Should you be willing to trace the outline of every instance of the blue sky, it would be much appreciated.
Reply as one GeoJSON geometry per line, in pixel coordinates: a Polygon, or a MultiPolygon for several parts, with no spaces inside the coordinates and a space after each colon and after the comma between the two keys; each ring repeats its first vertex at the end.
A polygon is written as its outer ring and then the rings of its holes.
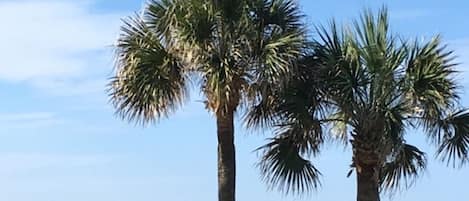
{"type": "MultiPolygon", "coordinates": [[[[113,73],[112,45],[117,37],[121,19],[139,10],[144,1],[136,0],[0,0],[0,24],[4,27],[0,33],[0,131],[0,200],[21,201],[146,201],[162,200],[183,201],[217,201],[216,180],[216,150],[215,121],[203,108],[197,95],[181,110],[170,118],[145,128],[122,121],[115,117],[104,92],[106,81],[113,73]]],[[[469,2],[464,0],[442,1],[384,1],[360,0],[338,1],[319,0],[313,1],[304,0],[299,1],[310,23],[324,23],[334,17],[343,22],[349,21],[367,7],[376,9],[387,3],[390,10],[393,30],[409,37],[427,38],[440,32],[459,57],[461,74],[459,78],[465,87],[463,91],[463,103],[468,106],[469,75],[465,72],[469,66],[469,24],[467,13],[469,2]]],[[[346,178],[351,157],[350,152],[340,147],[330,146],[320,157],[313,160],[323,172],[323,185],[316,193],[304,198],[284,196],[274,191],[268,191],[265,185],[259,180],[258,171],[254,166],[258,156],[252,151],[264,142],[267,135],[248,133],[238,124],[236,132],[238,167],[237,200],[276,201],[316,200],[326,201],[355,200],[355,178],[346,178]]],[[[467,186],[469,168],[451,169],[433,159],[434,148],[428,146],[418,132],[410,132],[409,140],[427,150],[430,161],[428,170],[410,190],[397,194],[390,200],[421,201],[459,200],[469,197],[467,186]]]]}

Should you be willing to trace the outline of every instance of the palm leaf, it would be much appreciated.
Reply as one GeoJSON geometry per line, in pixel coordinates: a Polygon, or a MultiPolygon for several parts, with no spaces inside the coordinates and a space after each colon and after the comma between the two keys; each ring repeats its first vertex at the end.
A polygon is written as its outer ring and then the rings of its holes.
{"type": "Polygon", "coordinates": [[[405,187],[409,187],[413,184],[415,180],[421,173],[426,167],[426,157],[424,152],[420,151],[417,147],[407,144],[403,143],[396,146],[396,144],[392,154],[388,156],[388,160],[383,166],[380,171],[380,178],[381,188],[384,190],[388,190],[399,189],[404,185],[405,187]]]}
{"type": "Polygon", "coordinates": [[[273,188],[277,187],[281,191],[287,193],[294,193],[301,194],[317,188],[320,184],[319,178],[321,174],[313,165],[311,162],[302,157],[301,149],[299,144],[305,143],[304,139],[295,139],[290,135],[285,135],[271,139],[271,142],[258,149],[264,151],[264,154],[259,165],[264,180],[273,188]]]}
{"type": "Polygon", "coordinates": [[[442,118],[444,112],[451,108],[459,97],[456,92],[458,85],[454,82],[453,78],[456,72],[454,68],[455,63],[452,63],[452,52],[447,50],[446,47],[441,45],[440,37],[437,37],[422,45],[416,43],[412,46],[408,47],[410,54],[406,62],[406,73],[403,89],[406,93],[407,97],[415,109],[413,113],[423,117],[422,120],[423,125],[428,128],[435,124],[437,119],[442,118]]]}
{"type": "Polygon", "coordinates": [[[302,56],[307,46],[306,35],[306,31],[301,20],[302,15],[300,14],[298,5],[291,0],[273,0],[269,1],[259,0],[253,7],[251,11],[254,13],[254,19],[252,23],[254,24],[251,43],[252,53],[255,57],[255,63],[252,70],[254,75],[254,81],[258,83],[262,81],[264,85],[267,84],[279,83],[279,81],[288,77],[293,70],[294,62],[298,58],[302,56]]]}
{"type": "Polygon", "coordinates": [[[263,127],[275,125],[274,116],[279,115],[279,106],[282,94],[282,90],[289,81],[293,74],[298,75],[298,67],[306,63],[310,64],[312,63],[305,61],[312,58],[308,53],[308,43],[306,39],[306,34],[299,10],[298,6],[294,1],[288,0],[259,0],[255,1],[251,1],[250,8],[254,17],[253,21],[252,36],[250,40],[250,50],[254,60],[249,65],[248,71],[252,74],[249,78],[250,85],[247,93],[250,104],[253,106],[248,112],[245,118],[248,127],[263,127]]]}
{"type": "Polygon", "coordinates": [[[462,165],[469,161],[469,110],[461,110],[450,115],[446,118],[440,121],[437,128],[439,129],[437,135],[438,137],[439,147],[437,151],[438,156],[440,156],[442,160],[446,160],[448,164],[452,162],[453,166],[457,165],[457,160],[459,160],[459,165],[462,165]]]}
{"type": "Polygon", "coordinates": [[[177,109],[184,101],[187,95],[186,80],[183,67],[176,57],[166,51],[159,39],[147,26],[140,18],[136,17],[126,20],[122,29],[122,34],[119,38],[116,50],[117,54],[117,60],[116,64],[117,72],[117,76],[112,79],[109,88],[110,97],[112,102],[116,108],[119,115],[124,118],[142,123],[150,122],[165,116],[177,109]]]}

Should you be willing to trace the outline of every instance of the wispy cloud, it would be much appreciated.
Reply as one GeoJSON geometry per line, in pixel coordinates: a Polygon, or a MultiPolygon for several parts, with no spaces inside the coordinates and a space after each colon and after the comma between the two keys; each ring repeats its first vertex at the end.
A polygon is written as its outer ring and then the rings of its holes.
{"type": "Polygon", "coordinates": [[[0,34],[0,53],[2,57],[0,64],[0,80],[16,83],[27,83],[40,89],[69,94],[84,93],[90,93],[89,89],[84,91],[83,87],[97,88],[101,87],[106,74],[110,72],[111,68],[110,48],[117,36],[120,19],[124,15],[117,13],[101,13],[91,12],[92,1],[76,1],[54,0],[39,1],[29,0],[23,1],[0,1],[0,23],[3,28],[0,34]]]}
{"type": "Polygon", "coordinates": [[[31,84],[38,89],[45,91],[50,95],[61,96],[76,96],[88,94],[93,94],[97,93],[104,94],[105,90],[106,82],[106,77],[104,76],[100,78],[88,78],[84,77],[82,78],[65,80],[53,79],[45,79],[32,81],[31,84]]]}
{"type": "Polygon", "coordinates": [[[56,115],[52,113],[46,112],[32,112],[28,113],[0,113],[0,126],[4,129],[28,128],[41,128],[56,125],[62,122],[60,120],[56,115]]]}
{"type": "Polygon", "coordinates": [[[6,121],[10,122],[19,121],[28,121],[41,120],[45,120],[52,119],[54,116],[54,114],[45,112],[38,112],[34,113],[18,113],[4,114],[6,113],[0,114],[0,121],[6,121]]]}
{"type": "Polygon", "coordinates": [[[0,153],[0,164],[8,164],[0,167],[0,174],[9,174],[26,173],[35,170],[47,168],[48,169],[58,169],[75,168],[92,167],[100,165],[104,165],[108,164],[117,158],[117,156],[107,155],[83,155],[43,153],[0,153]]]}

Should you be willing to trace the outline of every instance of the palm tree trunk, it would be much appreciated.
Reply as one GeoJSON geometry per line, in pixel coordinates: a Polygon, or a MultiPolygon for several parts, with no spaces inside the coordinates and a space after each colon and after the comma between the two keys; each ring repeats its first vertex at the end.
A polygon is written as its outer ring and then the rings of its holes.
{"type": "MultiPolygon", "coordinates": [[[[378,151],[379,147],[377,138],[378,135],[371,135],[365,131],[360,134],[353,134],[353,140],[351,140],[352,145],[353,149],[353,162],[356,170],[357,178],[357,201],[380,201],[379,190],[379,164],[380,159],[378,151]]],[[[354,133],[360,133],[357,129],[354,133]]]]}
{"type": "Polygon", "coordinates": [[[360,168],[357,172],[357,201],[378,201],[380,200],[379,195],[379,187],[377,174],[376,170],[378,169],[375,167],[368,167],[364,166],[366,167],[360,167],[360,168]]]}
{"type": "Polygon", "coordinates": [[[217,124],[218,146],[218,193],[219,201],[235,201],[235,176],[236,170],[235,157],[234,134],[234,112],[230,111],[221,115],[217,115],[217,124]]]}

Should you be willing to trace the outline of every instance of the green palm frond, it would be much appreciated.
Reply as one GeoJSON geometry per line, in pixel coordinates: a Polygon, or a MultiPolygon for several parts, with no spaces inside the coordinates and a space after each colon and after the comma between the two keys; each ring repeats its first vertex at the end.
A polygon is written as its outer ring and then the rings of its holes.
{"type": "Polygon", "coordinates": [[[302,87],[298,87],[299,90],[290,90],[288,94],[284,94],[288,99],[280,99],[285,101],[274,106],[275,110],[275,118],[280,118],[274,121],[276,129],[276,137],[271,139],[270,143],[260,148],[264,153],[259,166],[265,181],[273,187],[278,187],[279,190],[288,193],[304,193],[317,188],[319,184],[319,180],[320,172],[304,157],[309,156],[316,156],[320,151],[321,146],[324,142],[323,129],[320,120],[315,119],[310,113],[320,113],[321,107],[318,102],[313,101],[303,102],[303,101],[312,99],[303,97],[306,93],[306,88],[302,87]],[[284,124],[277,124],[282,122],[284,124]]]}
{"type": "Polygon", "coordinates": [[[367,68],[370,73],[378,75],[392,70],[388,64],[390,62],[388,56],[390,47],[396,47],[394,43],[394,38],[390,32],[389,34],[389,29],[388,14],[386,9],[381,9],[376,18],[371,10],[366,10],[359,21],[354,21],[354,28],[351,36],[353,41],[359,49],[356,50],[359,51],[363,61],[363,65],[367,68]]]}
{"type": "Polygon", "coordinates": [[[460,110],[440,121],[436,129],[438,129],[435,134],[439,145],[437,152],[438,156],[440,156],[442,160],[446,160],[448,164],[452,162],[454,167],[459,159],[459,166],[469,162],[469,110],[460,110]]]}
{"type": "Polygon", "coordinates": [[[445,46],[441,45],[441,37],[437,37],[422,45],[416,43],[409,47],[409,56],[406,62],[406,74],[403,89],[404,89],[408,99],[410,99],[414,109],[413,113],[423,117],[423,125],[427,128],[436,123],[434,120],[441,118],[445,111],[452,107],[459,97],[457,94],[458,85],[453,80],[456,72],[454,68],[455,64],[453,62],[452,51],[448,51],[445,46]]]}
{"type": "Polygon", "coordinates": [[[261,80],[268,80],[267,84],[278,83],[279,80],[289,77],[295,60],[303,55],[306,48],[306,31],[301,20],[302,15],[300,14],[298,6],[291,0],[279,0],[263,1],[253,8],[254,17],[253,38],[251,47],[253,53],[257,58],[253,66],[253,70],[255,75],[254,79],[257,83],[261,80]]]}
{"type": "MultiPolygon", "coordinates": [[[[320,92],[312,85],[317,85],[316,81],[308,82],[300,82],[292,80],[288,85],[290,90],[275,93],[263,100],[265,103],[261,102],[248,112],[246,117],[246,121],[250,127],[262,127],[265,123],[269,126],[277,128],[276,133],[278,135],[290,134],[297,136],[301,133],[305,143],[312,142],[317,146],[324,142],[321,119],[325,119],[327,111],[325,111],[326,103],[319,99],[320,97],[320,92]]],[[[310,149],[314,146],[304,146],[304,151],[310,149]]],[[[298,142],[302,141],[298,138],[296,138],[298,142]]]]}
{"type": "Polygon", "coordinates": [[[304,16],[300,11],[296,2],[291,0],[273,0],[269,1],[264,1],[265,15],[266,13],[265,22],[267,24],[273,24],[278,26],[286,32],[295,31],[303,27],[302,19],[304,16]]]}
{"type": "Polygon", "coordinates": [[[243,12],[240,12],[244,9],[245,5],[245,1],[243,0],[213,0],[215,7],[219,12],[224,23],[229,23],[229,24],[238,22],[243,16],[243,12]]]}
{"type": "Polygon", "coordinates": [[[256,73],[256,80],[268,80],[272,83],[278,83],[282,79],[286,78],[293,71],[294,62],[298,57],[302,56],[302,52],[305,47],[305,36],[300,32],[295,32],[291,33],[272,33],[270,36],[263,39],[261,50],[261,54],[259,59],[259,63],[263,65],[255,69],[256,73]]]}
{"type": "Polygon", "coordinates": [[[217,24],[216,19],[216,12],[211,4],[207,3],[204,1],[193,1],[189,8],[185,8],[184,21],[180,22],[177,26],[179,33],[178,39],[187,42],[191,47],[196,46],[203,49],[203,50],[207,50],[207,46],[210,46],[211,41],[214,36],[214,32],[216,28],[217,24]]]}
{"type": "Polygon", "coordinates": [[[424,152],[420,151],[417,147],[407,144],[403,143],[396,146],[392,154],[388,156],[388,160],[383,166],[380,171],[380,178],[381,188],[384,190],[396,190],[402,187],[409,187],[413,184],[415,180],[421,173],[426,167],[426,156],[424,152]]]}
{"type": "Polygon", "coordinates": [[[184,74],[184,68],[176,57],[166,51],[159,39],[147,26],[140,18],[135,17],[127,20],[122,28],[122,34],[119,39],[116,50],[117,54],[117,76],[112,79],[109,88],[111,100],[121,117],[143,123],[149,122],[165,116],[175,110],[183,103],[187,96],[186,81],[184,74]]]}
{"type": "Polygon", "coordinates": [[[281,191],[287,193],[294,193],[301,194],[317,188],[320,184],[319,178],[321,174],[310,161],[306,160],[303,156],[302,150],[297,143],[305,143],[304,139],[294,139],[294,138],[292,133],[271,139],[271,142],[258,149],[264,151],[264,154],[259,165],[264,180],[273,188],[277,187],[281,191]]]}
{"type": "Polygon", "coordinates": [[[143,15],[146,23],[154,33],[158,35],[168,51],[178,55],[191,69],[197,69],[202,64],[206,63],[211,51],[214,47],[213,40],[217,40],[215,34],[217,30],[216,11],[214,7],[210,2],[198,0],[166,0],[162,1],[152,0],[149,4],[143,15]]]}
{"type": "Polygon", "coordinates": [[[260,0],[251,2],[251,10],[254,16],[254,30],[250,45],[251,51],[254,56],[253,63],[249,64],[249,70],[252,76],[248,78],[252,83],[247,92],[249,100],[253,106],[248,112],[245,117],[248,128],[274,126],[276,121],[272,118],[280,111],[276,111],[280,102],[280,88],[285,87],[289,80],[301,64],[311,57],[306,51],[308,50],[308,43],[306,39],[306,34],[303,23],[301,20],[302,16],[296,3],[290,0],[260,0]]]}
{"type": "Polygon", "coordinates": [[[354,21],[354,29],[348,32],[347,38],[350,49],[349,54],[351,58],[356,57],[352,62],[357,62],[360,67],[365,71],[365,76],[367,81],[362,89],[366,95],[361,98],[374,107],[387,107],[385,106],[378,106],[386,102],[390,103],[391,101],[396,99],[396,96],[400,96],[400,92],[397,86],[403,73],[404,69],[403,65],[408,55],[407,47],[405,41],[399,41],[397,36],[389,31],[389,19],[386,8],[382,8],[379,12],[376,17],[370,10],[366,10],[359,21],[354,21]]]}
{"type": "Polygon", "coordinates": [[[146,24],[154,33],[158,35],[158,37],[163,37],[167,39],[171,39],[171,37],[181,21],[180,17],[183,11],[182,9],[184,8],[182,4],[185,1],[177,0],[150,0],[147,4],[147,6],[143,13],[143,17],[146,24]]]}
{"type": "Polygon", "coordinates": [[[385,122],[385,137],[388,142],[388,143],[395,144],[400,144],[405,133],[406,126],[410,125],[409,119],[405,116],[407,113],[409,109],[406,103],[404,102],[400,102],[393,106],[388,106],[384,112],[385,122]]]}
{"type": "Polygon", "coordinates": [[[362,16],[360,21],[354,21],[354,28],[355,34],[350,37],[353,37],[352,41],[359,47],[364,49],[358,49],[363,60],[365,66],[370,73],[381,73],[380,71],[386,70],[387,66],[385,65],[386,59],[385,59],[388,42],[391,37],[388,31],[389,27],[388,22],[388,15],[386,10],[380,11],[377,18],[374,15],[370,10],[366,10],[362,16]]]}
{"type": "Polygon", "coordinates": [[[259,99],[246,114],[245,119],[248,127],[253,128],[263,128],[294,124],[297,125],[302,125],[309,129],[315,120],[314,116],[325,118],[327,111],[325,111],[326,103],[320,98],[322,94],[321,89],[321,84],[318,78],[319,69],[315,60],[314,56],[310,55],[302,57],[297,60],[295,72],[294,73],[295,79],[288,80],[284,87],[267,88],[268,85],[255,86],[259,95],[259,99]]]}
{"type": "MultiPolygon", "coordinates": [[[[228,109],[235,109],[238,105],[240,101],[243,89],[246,88],[247,83],[245,79],[246,75],[244,71],[240,69],[234,55],[231,55],[224,59],[219,52],[212,55],[211,61],[210,65],[204,65],[200,70],[203,77],[202,90],[205,94],[209,102],[209,108],[213,111],[222,113],[228,109]]],[[[226,54],[237,54],[237,50],[229,48],[226,54]]]]}
{"type": "Polygon", "coordinates": [[[325,69],[324,78],[327,78],[326,86],[324,90],[329,94],[329,98],[334,102],[341,111],[349,116],[352,115],[353,110],[359,105],[364,105],[367,97],[367,87],[370,82],[370,78],[366,70],[362,65],[358,47],[354,45],[351,41],[352,38],[348,36],[345,28],[339,28],[333,20],[328,31],[325,27],[318,27],[317,29],[320,39],[314,47],[315,56],[318,57],[325,69]]]}
{"type": "Polygon", "coordinates": [[[277,112],[276,111],[278,97],[276,95],[272,94],[270,89],[266,89],[262,91],[260,89],[255,93],[261,94],[255,104],[253,104],[244,117],[244,121],[246,122],[246,128],[262,129],[266,129],[275,125],[275,122],[278,122],[278,118],[276,116],[277,112]]]}

